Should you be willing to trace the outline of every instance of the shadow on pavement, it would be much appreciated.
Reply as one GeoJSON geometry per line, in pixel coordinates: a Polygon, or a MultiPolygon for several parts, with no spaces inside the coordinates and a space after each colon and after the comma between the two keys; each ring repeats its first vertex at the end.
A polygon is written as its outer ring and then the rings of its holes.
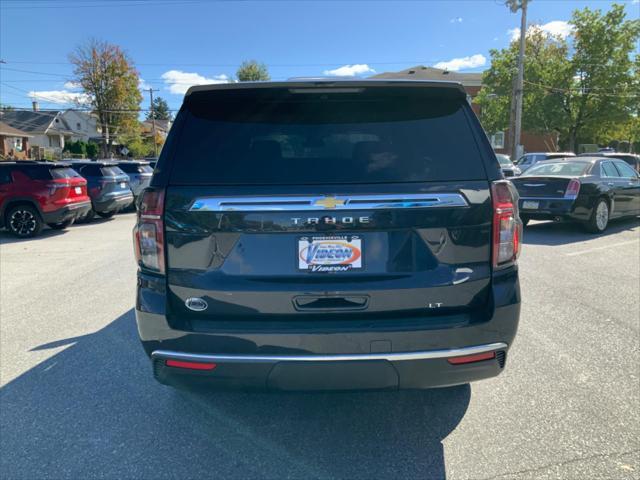
{"type": "Polygon", "coordinates": [[[532,222],[524,229],[523,244],[542,245],[555,246],[588,241],[617,234],[626,231],[630,231],[640,226],[640,219],[636,218],[627,219],[612,220],[605,232],[601,234],[587,233],[579,223],[547,222],[532,222]]]}
{"type": "Polygon", "coordinates": [[[0,245],[7,244],[32,242],[45,240],[52,237],[55,237],[66,234],[68,230],[57,230],[46,227],[42,230],[41,234],[33,238],[21,238],[11,234],[8,230],[4,229],[0,229],[0,245]]]}
{"type": "Polygon", "coordinates": [[[383,477],[434,479],[446,477],[442,441],[461,421],[469,404],[471,392],[469,386],[427,391],[299,394],[195,393],[175,391],[152,380],[150,364],[138,342],[133,309],[96,333],[48,343],[32,349],[67,348],[0,388],[0,467],[4,478],[211,478],[379,478],[383,477]]]}

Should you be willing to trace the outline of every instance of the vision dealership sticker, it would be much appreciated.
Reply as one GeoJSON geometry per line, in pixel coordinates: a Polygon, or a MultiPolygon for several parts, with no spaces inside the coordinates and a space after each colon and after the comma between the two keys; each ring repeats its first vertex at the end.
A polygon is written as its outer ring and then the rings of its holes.
{"type": "Polygon", "coordinates": [[[298,269],[311,272],[343,272],[362,268],[362,239],[358,236],[317,236],[312,237],[302,237],[298,239],[298,269]]]}

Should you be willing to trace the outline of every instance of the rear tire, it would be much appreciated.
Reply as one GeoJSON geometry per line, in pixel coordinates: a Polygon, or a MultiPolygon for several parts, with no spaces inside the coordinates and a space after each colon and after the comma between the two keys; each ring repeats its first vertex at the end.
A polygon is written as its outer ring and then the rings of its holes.
{"type": "Polygon", "coordinates": [[[108,212],[96,212],[99,216],[106,219],[110,218],[114,216],[116,212],[115,211],[112,211],[108,212]]]}
{"type": "Polygon", "coordinates": [[[66,220],[66,221],[58,223],[52,223],[46,224],[52,229],[57,230],[61,230],[66,228],[73,224],[73,220],[66,220]]]}
{"type": "Polygon", "coordinates": [[[589,220],[585,225],[586,230],[591,233],[603,233],[606,229],[608,225],[610,215],[608,202],[604,198],[600,198],[593,209],[589,220]]]}
{"type": "Polygon", "coordinates": [[[43,222],[38,211],[33,206],[27,205],[19,205],[12,208],[7,212],[5,224],[7,228],[11,233],[20,238],[31,238],[39,235],[43,227],[43,222]]]}

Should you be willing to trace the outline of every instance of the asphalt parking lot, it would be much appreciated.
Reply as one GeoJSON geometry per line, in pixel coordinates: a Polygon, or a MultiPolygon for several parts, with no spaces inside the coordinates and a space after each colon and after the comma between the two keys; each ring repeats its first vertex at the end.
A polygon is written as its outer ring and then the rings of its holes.
{"type": "Polygon", "coordinates": [[[521,265],[523,304],[520,332],[502,376],[469,386],[420,392],[317,394],[255,394],[233,393],[198,394],[175,391],[152,381],[150,366],[138,342],[133,314],[135,275],[131,237],[133,213],[61,231],[48,231],[34,240],[17,240],[0,231],[0,475],[4,478],[386,478],[455,479],[524,478],[613,479],[640,478],[640,223],[636,220],[613,223],[604,236],[591,236],[575,226],[533,222],[526,230],[521,265]]]}

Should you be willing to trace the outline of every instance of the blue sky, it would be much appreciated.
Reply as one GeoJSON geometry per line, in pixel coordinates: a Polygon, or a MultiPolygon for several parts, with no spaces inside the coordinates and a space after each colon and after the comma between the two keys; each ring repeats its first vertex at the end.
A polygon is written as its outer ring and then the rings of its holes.
{"type": "MultiPolygon", "coordinates": [[[[7,63],[0,65],[0,102],[18,107],[30,107],[34,93],[43,108],[65,108],[78,93],[69,82],[72,70],[67,57],[74,47],[92,37],[118,44],[125,49],[133,60],[145,84],[159,90],[156,94],[165,98],[172,108],[179,108],[184,91],[190,84],[223,81],[232,76],[243,59],[255,59],[264,62],[275,80],[296,76],[316,76],[333,72],[367,76],[377,72],[398,70],[419,64],[442,66],[461,71],[481,71],[489,66],[489,49],[506,47],[520,16],[513,14],[498,0],[352,1],[325,1],[105,0],[1,0],[0,5],[0,58],[7,63]]],[[[608,9],[612,1],[531,0],[528,19],[556,33],[567,33],[566,23],[574,9],[586,7],[608,9]]],[[[639,0],[623,1],[631,18],[640,18],[639,0]]]]}

